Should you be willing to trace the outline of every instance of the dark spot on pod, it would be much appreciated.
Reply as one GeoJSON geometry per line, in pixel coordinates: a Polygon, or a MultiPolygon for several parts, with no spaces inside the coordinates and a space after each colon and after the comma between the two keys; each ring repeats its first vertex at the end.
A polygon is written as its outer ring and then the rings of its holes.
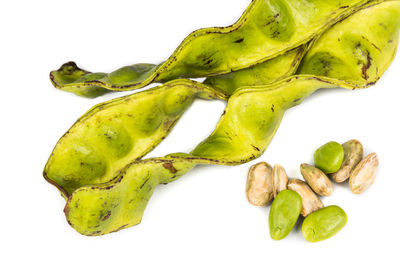
{"type": "Polygon", "coordinates": [[[329,83],[331,82],[325,81],[323,79],[316,77],[312,77],[314,78],[310,78],[311,81],[313,79],[326,83],[328,82],[329,83]]]}
{"type": "Polygon", "coordinates": [[[240,43],[244,41],[244,38],[241,38],[237,40],[233,43],[240,43]]]}
{"type": "Polygon", "coordinates": [[[101,233],[101,231],[95,231],[90,234],[91,235],[95,235],[101,233]]]}
{"type": "Polygon", "coordinates": [[[263,26],[266,27],[275,21],[272,20],[268,22],[263,26]]]}
{"type": "Polygon", "coordinates": [[[114,231],[112,232],[116,232],[123,229],[128,226],[128,224],[124,224],[126,225],[123,225],[114,231]]]}
{"type": "Polygon", "coordinates": [[[272,104],[271,108],[272,112],[275,112],[274,108],[274,104],[272,104]]]}
{"type": "Polygon", "coordinates": [[[367,38],[364,36],[360,36],[369,43],[376,49],[381,52],[381,50],[376,44],[372,42],[367,38]]]}
{"type": "Polygon", "coordinates": [[[162,165],[162,166],[167,169],[172,173],[174,174],[178,172],[178,170],[174,168],[173,164],[171,162],[167,162],[162,165]]]}
{"type": "Polygon", "coordinates": [[[140,187],[141,190],[144,186],[149,180],[149,179],[148,177],[140,187]]]}
{"type": "Polygon", "coordinates": [[[362,69],[362,73],[365,80],[368,80],[369,76],[368,78],[367,70],[371,67],[371,60],[373,59],[371,59],[369,51],[367,53],[367,63],[365,64],[363,64],[362,69]]]}
{"type": "Polygon", "coordinates": [[[379,23],[379,26],[383,27],[386,31],[387,30],[387,26],[385,24],[381,23],[379,23]]]}
{"type": "Polygon", "coordinates": [[[251,145],[256,151],[260,151],[261,150],[257,147],[253,145],[251,145]]]}
{"type": "Polygon", "coordinates": [[[110,217],[111,213],[111,211],[107,211],[107,213],[101,220],[101,221],[105,221],[106,220],[110,217]]]}

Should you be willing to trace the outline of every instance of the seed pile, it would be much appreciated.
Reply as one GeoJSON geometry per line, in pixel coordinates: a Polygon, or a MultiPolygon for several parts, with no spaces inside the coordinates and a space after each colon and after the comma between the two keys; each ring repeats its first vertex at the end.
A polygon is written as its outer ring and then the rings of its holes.
{"type": "Polygon", "coordinates": [[[319,196],[330,196],[333,191],[333,184],[328,177],[341,177],[334,182],[345,182],[348,178],[351,191],[355,194],[359,194],[365,191],[374,181],[378,166],[378,158],[375,152],[363,158],[363,145],[357,140],[351,140],[341,145],[336,142],[330,142],[317,149],[314,154],[314,165],[324,167],[324,171],[314,166],[304,163],[300,165],[300,171],[305,181],[298,179],[288,179],[285,170],[279,165],[274,165],[280,170],[275,172],[266,162],[261,162],[251,167],[248,174],[246,189],[246,194],[250,203],[256,206],[265,206],[272,201],[269,217],[269,225],[271,238],[275,240],[281,240],[289,234],[297,221],[300,214],[305,217],[302,228],[303,237],[308,241],[317,242],[330,238],[341,230],[347,222],[347,215],[339,206],[324,206],[319,196]],[[272,196],[271,192],[276,192],[276,185],[279,185],[279,193],[272,196]]]}

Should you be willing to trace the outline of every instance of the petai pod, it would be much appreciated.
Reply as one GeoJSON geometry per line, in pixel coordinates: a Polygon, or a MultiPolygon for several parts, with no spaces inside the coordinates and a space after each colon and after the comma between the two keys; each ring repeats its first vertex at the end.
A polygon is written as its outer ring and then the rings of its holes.
{"type": "Polygon", "coordinates": [[[140,222],[146,205],[156,185],[170,182],[180,177],[198,164],[238,165],[259,157],[266,149],[277,129],[283,116],[285,110],[301,102],[304,97],[318,88],[325,87],[337,87],[330,79],[326,81],[310,76],[296,76],[268,86],[239,91],[230,98],[226,109],[213,133],[189,154],[173,154],[166,157],[135,161],[125,166],[113,179],[106,183],[85,185],[72,192],[66,204],[65,211],[67,219],[71,226],[83,235],[101,235],[129,227],[140,222]],[[143,177],[149,178],[149,183],[145,185],[147,192],[141,187],[144,182],[143,177]],[[122,205],[116,205],[119,203],[131,203],[122,205]],[[259,98],[259,103],[253,100],[259,98]],[[128,186],[129,190],[125,190],[128,186]]]}
{"type": "Polygon", "coordinates": [[[80,233],[86,235],[101,235],[107,233],[114,232],[140,223],[143,213],[155,187],[159,184],[164,184],[175,180],[193,168],[195,164],[185,161],[174,159],[170,159],[168,155],[162,158],[147,159],[140,161],[136,161],[123,168],[113,180],[106,183],[89,186],[84,186],[74,191],[68,200],[64,210],[69,223],[80,233]]]}
{"type": "MultiPolygon", "coordinates": [[[[355,27],[342,29],[341,24],[351,21],[358,25],[363,25],[367,29],[372,29],[379,25],[379,30],[384,29],[388,34],[382,36],[387,39],[380,41],[382,53],[372,54],[371,60],[378,64],[379,73],[361,83],[354,84],[354,79],[342,80],[332,75],[328,77],[301,74],[285,78],[272,84],[241,88],[230,97],[225,111],[212,134],[202,142],[190,154],[175,154],[160,158],[133,161],[121,169],[117,175],[107,183],[86,185],[76,190],[69,196],[65,210],[67,220],[80,233],[88,235],[102,235],[137,224],[140,220],[147,202],[151,195],[153,189],[157,184],[172,181],[183,175],[197,164],[209,164],[232,165],[242,164],[258,157],[264,152],[275,133],[286,110],[300,103],[306,97],[321,88],[343,87],[350,89],[369,86],[372,78],[376,81],[392,59],[396,49],[392,44],[397,41],[400,21],[400,1],[385,1],[384,3],[369,6],[345,20],[332,27],[327,33],[353,31],[359,34],[358,39],[367,38],[374,41],[377,37],[376,33],[369,30],[361,31],[355,27]],[[149,177],[148,182],[144,183],[143,177],[149,177]],[[127,203],[124,207],[117,203],[127,203]],[[126,192],[127,184],[131,186],[126,192]],[[143,190],[146,186],[147,192],[143,190]]],[[[358,62],[349,59],[349,64],[353,63],[358,66],[358,62]]],[[[352,50],[357,48],[350,45],[347,49],[352,50]]],[[[308,65],[305,60],[303,67],[308,65]]],[[[345,49],[343,46],[336,49],[345,49]]],[[[339,64],[334,68],[340,68],[339,64]]]]}
{"type": "Polygon", "coordinates": [[[163,82],[178,78],[190,78],[220,75],[247,68],[273,58],[302,45],[307,43],[330,27],[338,21],[360,9],[369,0],[253,0],[238,21],[231,26],[200,29],[190,34],[166,61],[158,65],[148,64],[138,64],[124,67],[109,73],[93,73],[81,69],[73,62],[66,63],[57,70],[50,73],[50,79],[55,87],[78,95],[93,97],[103,94],[108,90],[115,90],[120,91],[141,88],[153,82],[163,82]]]}
{"type": "Polygon", "coordinates": [[[67,196],[76,189],[84,185],[107,182],[113,178],[116,172],[132,161],[139,159],[148,153],[166,137],[184,112],[190,105],[196,96],[208,99],[215,98],[225,99],[225,96],[202,84],[188,80],[177,80],[153,89],[115,99],[95,106],[79,119],[63,136],[56,145],[44,169],[44,175],[47,180],[58,187],[63,194],[67,196]]]}
{"type": "Polygon", "coordinates": [[[370,86],[376,83],[390,65],[396,53],[399,37],[400,18],[399,17],[399,1],[393,1],[389,0],[379,4],[373,1],[368,7],[363,9],[352,15],[350,19],[346,19],[337,24],[325,33],[313,44],[312,48],[308,51],[299,68],[298,74],[310,74],[314,75],[334,78],[343,80],[357,88],[370,86]]]}
{"type": "Polygon", "coordinates": [[[204,83],[220,91],[229,96],[233,94],[237,89],[244,86],[249,87],[247,86],[265,85],[294,74],[307,50],[308,45],[303,45],[282,55],[245,69],[221,75],[206,78],[204,83]]]}

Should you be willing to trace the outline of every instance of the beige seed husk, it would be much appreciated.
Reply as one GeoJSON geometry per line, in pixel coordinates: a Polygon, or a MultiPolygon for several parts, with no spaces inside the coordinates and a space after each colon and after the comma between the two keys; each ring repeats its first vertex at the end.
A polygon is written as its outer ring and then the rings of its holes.
{"type": "Polygon", "coordinates": [[[333,190],[333,185],[332,183],[323,171],[311,165],[307,164],[303,163],[305,164],[301,164],[300,169],[302,174],[304,178],[307,182],[309,186],[313,189],[313,191],[319,195],[324,196],[328,196],[332,194],[333,190]]]}
{"type": "Polygon", "coordinates": [[[379,164],[378,157],[376,153],[371,153],[362,160],[360,162],[351,173],[349,183],[352,193],[356,194],[360,194],[367,190],[370,185],[372,185],[375,179],[377,170],[379,164]]]}
{"type": "Polygon", "coordinates": [[[324,207],[324,206],[321,200],[305,182],[301,180],[297,179],[289,179],[288,184],[288,189],[295,191],[301,196],[302,200],[302,207],[301,214],[305,217],[311,213],[324,207]]]}
{"type": "Polygon", "coordinates": [[[341,168],[335,173],[329,175],[332,180],[338,183],[341,183],[345,181],[349,178],[351,173],[359,162],[362,160],[363,156],[364,153],[362,144],[357,140],[353,139],[348,141],[343,144],[342,145],[344,152],[344,159],[341,168]]]}
{"type": "Polygon", "coordinates": [[[285,170],[281,165],[277,164],[275,164],[273,168],[273,197],[275,198],[276,196],[279,192],[284,190],[287,189],[288,177],[285,170]]]}
{"type": "Polygon", "coordinates": [[[247,179],[246,188],[246,195],[248,200],[252,205],[259,206],[264,206],[268,204],[273,198],[273,170],[271,166],[265,162],[261,162],[254,165],[250,168],[247,179]]]}

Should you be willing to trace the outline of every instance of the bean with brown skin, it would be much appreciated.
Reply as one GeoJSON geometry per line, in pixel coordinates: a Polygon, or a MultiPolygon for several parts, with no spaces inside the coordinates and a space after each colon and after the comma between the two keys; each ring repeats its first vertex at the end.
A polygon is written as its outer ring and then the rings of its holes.
{"type": "Polygon", "coordinates": [[[246,193],[248,200],[252,205],[259,206],[264,206],[268,204],[273,198],[273,187],[272,168],[269,164],[264,162],[261,162],[252,166],[249,171],[247,180],[246,189],[246,193]]]}
{"type": "Polygon", "coordinates": [[[277,164],[275,164],[273,168],[273,185],[274,189],[273,194],[275,199],[276,196],[279,192],[284,190],[287,189],[288,179],[288,177],[285,170],[281,165],[277,164]]]}
{"type": "Polygon", "coordinates": [[[295,191],[301,195],[302,199],[302,207],[301,214],[305,217],[309,214],[324,207],[324,206],[321,200],[312,190],[306,183],[301,180],[297,179],[289,179],[288,185],[288,189],[295,191]]]}
{"type": "Polygon", "coordinates": [[[341,183],[345,181],[349,178],[351,173],[358,163],[362,160],[363,156],[364,153],[362,144],[357,140],[353,139],[348,141],[343,144],[342,145],[342,146],[344,150],[344,159],[341,168],[335,173],[329,175],[329,177],[333,180],[338,183],[341,183]]]}
{"type": "Polygon", "coordinates": [[[351,174],[349,183],[351,191],[355,194],[360,194],[367,190],[369,186],[373,184],[376,174],[379,163],[377,153],[371,153],[360,162],[355,168],[351,174]]]}
{"type": "Polygon", "coordinates": [[[319,195],[323,196],[327,196],[331,195],[333,191],[333,187],[332,183],[329,179],[325,174],[324,172],[313,166],[308,164],[301,164],[301,165],[300,169],[303,176],[307,182],[314,191],[316,193],[319,195]]]}

